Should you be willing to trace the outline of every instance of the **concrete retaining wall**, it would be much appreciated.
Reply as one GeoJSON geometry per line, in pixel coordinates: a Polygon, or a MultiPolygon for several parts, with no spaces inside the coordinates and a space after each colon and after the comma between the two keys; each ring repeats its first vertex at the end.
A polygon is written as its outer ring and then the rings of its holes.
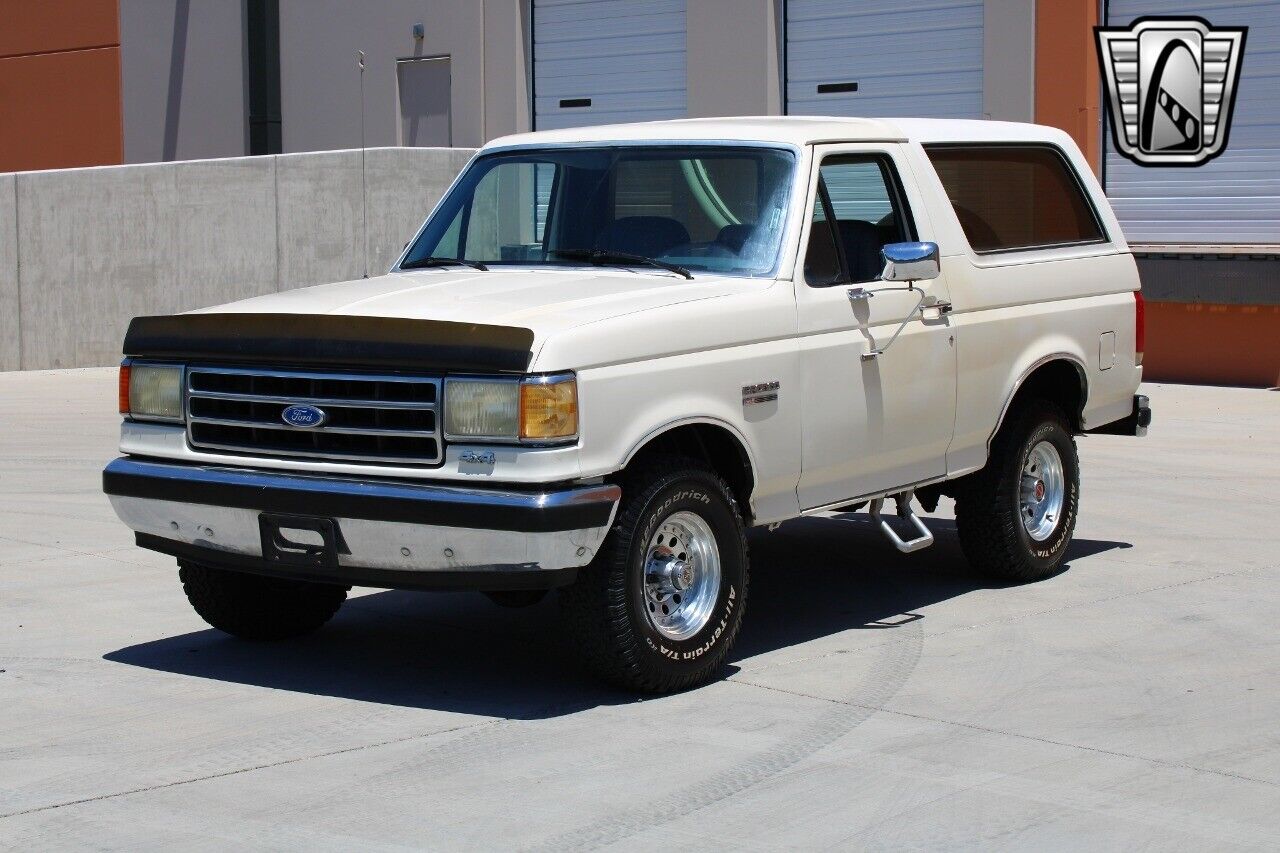
{"type": "Polygon", "coordinates": [[[19,328],[19,299],[17,265],[16,202],[16,183],[14,174],[0,174],[0,370],[11,370],[20,367],[19,328]]]}
{"type": "Polygon", "coordinates": [[[171,313],[305,285],[362,277],[367,254],[370,275],[386,270],[473,152],[468,149],[379,148],[365,151],[362,183],[362,152],[355,150],[9,174],[0,174],[0,370],[108,365],[118,361],[124,331],[133,315],[171,313]]]}

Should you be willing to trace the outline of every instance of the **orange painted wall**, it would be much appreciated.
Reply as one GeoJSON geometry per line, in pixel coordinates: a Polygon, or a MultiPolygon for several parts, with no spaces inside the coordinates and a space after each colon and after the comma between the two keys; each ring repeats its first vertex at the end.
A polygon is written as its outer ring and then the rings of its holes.
{"type": "Polygon", "coordinates": [[[1222,305],[1147,301],[1146,306],[1146,349],[1144,359],[1144,376],[1146,380],[1273,387],[1280,386],[1280,305],[1264,306],[1222,305]]]}
{"type": "Polygon", "coordinates": [[[1101,86],[1093,29],[1098,23],[1098,0],[1036,0],[1035,122],[1061,128],[1071,135],[1086,155],[1095,172],[1100,173],[1101,158],[1100,109],[1101,86]]]}
{"type": "Polygon", "coordinates": [[[123,141],[118,0],[0,0],[0,172],[122,163],[123,141]]]}

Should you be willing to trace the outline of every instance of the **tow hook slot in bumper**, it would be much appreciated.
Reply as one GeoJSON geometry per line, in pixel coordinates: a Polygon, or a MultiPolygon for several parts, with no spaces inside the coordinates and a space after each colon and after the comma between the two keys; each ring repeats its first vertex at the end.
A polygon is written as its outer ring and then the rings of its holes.
{"type": "Polygon", "coordinates": [[[271,564],[319,568],[335,572],[340,569],[338,555],[341,551],[350,552],[342,544],[342,535],[336,519],[264,513],[258,516],[263,560],[271,564]],[[319,542],[300,541],[299,532],[312,534],[311,538],[319,538],[319,542]]]}
{"type": "Polygon", "coordinates": [[[933,534],[911,508],[911,503],[914,498],[914,490],[909,490],[893,496],[897,506],[897,514],[899,518],[911,524],[918,535],[913,539],[904,540],[889,522],[881,515],[885,497],[876,498],[870,502],[869,512],[873,520],[877,522],[882,532],[901,553],[912,553],[931,546],[934,542],[933,534]]]}

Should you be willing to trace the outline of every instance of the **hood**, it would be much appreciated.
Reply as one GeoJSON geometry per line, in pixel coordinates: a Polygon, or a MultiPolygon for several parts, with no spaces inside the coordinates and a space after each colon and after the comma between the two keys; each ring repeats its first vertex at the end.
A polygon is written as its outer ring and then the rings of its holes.
{"type": "Polygon", "coordinates": [[[276,313],[390,317],[452,321],[527,328],[535,333],[534,352],[549,336],[571,328],[642,311],[723,296],[768,283],[759,280],[699,276],[691,281],[674,275],[623,270],[530,269],[482,271],[450,268],[397,273],[372,278],[301,288],[205,309],[196,313],[276,313]]]}

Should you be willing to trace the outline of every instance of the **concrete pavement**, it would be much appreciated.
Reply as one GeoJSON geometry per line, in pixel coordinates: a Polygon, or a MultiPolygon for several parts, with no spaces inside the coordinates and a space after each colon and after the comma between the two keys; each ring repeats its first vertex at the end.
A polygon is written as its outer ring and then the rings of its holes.
{"type": "Polygon", "coordinates": [[[685,695],[643,700],[602,689],[580,674],[558,641],[554,599],[520,612],[497,609],[479,595],[362,591],[315,637],[273,645],[242,644],[207,628],[188,607],[169,559],[136,549],[99,490],[100,467],[115,453],[115,371],[82,370],[0,376],[0,846],[209,849],[578,848],[811,849],[1275,849],[1280,838],[1280,569],[1272,517],[1280,507],[1280,393],[1182,386],[1150,386],[1156,422],[1148,439],[1082,438],[1083,508],[1068,572],[1038,584],[999,589],[967,577],[945,503],[932,525],[939,544],[913,558],[899,555],[857,515],[806,519],[752,535],[753,577],[746,623],[725,679],[685,695]]]}

